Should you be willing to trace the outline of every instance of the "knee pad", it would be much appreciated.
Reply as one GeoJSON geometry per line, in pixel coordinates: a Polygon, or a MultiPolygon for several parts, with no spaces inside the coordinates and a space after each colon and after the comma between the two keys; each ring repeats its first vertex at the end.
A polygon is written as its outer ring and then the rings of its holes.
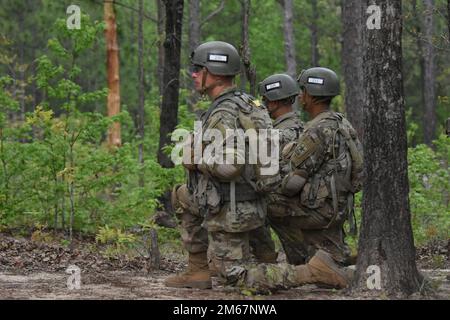
{"type": "Polygon", "coordinates": [[[178,206],[180,206],[184,208],[188,208],[192,206],[191,194],[190,193],[188,189],[186,184],[182,184],[184,185],[179,186],[176,191],[176,197],[178,202],[178,206]]]}
{"type": "Polygon", "coordinates": [[[182,184],[184,185],[176,185],[173,189],[171,195],[171,202],[172,206],[177,214],[181,213],[183,209],[188,209],[191,205],[190,194],[186,184],[182,184]]]}

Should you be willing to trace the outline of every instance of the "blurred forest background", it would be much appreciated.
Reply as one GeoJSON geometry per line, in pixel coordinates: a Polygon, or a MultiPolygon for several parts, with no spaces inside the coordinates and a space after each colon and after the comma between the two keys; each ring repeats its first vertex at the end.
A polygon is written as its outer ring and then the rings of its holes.
{"type": "MultiPolygon", "coordinates": [[[[357,128],[361,131],[361,97],[358,90],[361,80],[358,70],[358,37],[354,19],[367,15],[353,9],[354,0],[188,0],[184,1],[140,0],[122,0],[106,3],[100,0],[57,1],[51,0],[0,0],[0,229],[51,236],[51,230],[62,231],[70,242],[74,233],[95,234],[100,241],[112,240],[124,246],[133,242],[133,231],[136,227],[157,229],[160,243],[177,242],[177,230],[155,225],[152,218],[167,203],[167,191],[184,180],[184,170],[166,161],[170,150],[168,134],[176,127],[192,128],[196,115],[208,105],[192,92],[188,69],[190,52],[202,41],[217,40],[230,42],[240,50],[244,58],[243,69],[238,85],[253,93],[257,83],[273,73],[287,72],[295,76],[304,68],[322,66],[333,69],[341,76],[343,92],[333,103],[333,109],[346,113],[357,128]],[[120,100],[120,112],[108,112],[108,55],[105,30],[105,11],[113,8],[117,27],[118,65],[120,92],[115,92],[120,100]],[[163,73],[172,66],[180,71],[179,97],[165,91],[169,85],[163,73]],[[81,8],[81,30],[67,30],[66,21],[71,15],[65,12],[72,3],[81,8]],[[180,68],[170,60],[177,51],[167,30],[180,30],[180,68]],[[114,121],[121,123],[115,140],[108,139],[108,129],[114,121]]],[[[445,119],[450,115],[450,2],[446,0],[404,0],[403,65],[408,128],[410,196],[415,243],[421,245],[437,239],[448,239],[450,227],[449,202],[450,178],[448,167],[450,156],[449,140],[444,134],[445,119]]]]}

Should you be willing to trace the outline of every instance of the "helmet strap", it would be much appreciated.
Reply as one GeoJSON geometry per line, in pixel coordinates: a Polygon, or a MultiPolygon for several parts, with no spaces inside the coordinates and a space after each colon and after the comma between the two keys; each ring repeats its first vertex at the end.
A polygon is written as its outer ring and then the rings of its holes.
{"type": "Polygon", "coordinates": [[[278,104],[278,106],[274,109],[270,111],[268,110],[269,115],[271,115],[275,113],[277,111],[282,107],[284,106],[282,104],[278,104]]]}

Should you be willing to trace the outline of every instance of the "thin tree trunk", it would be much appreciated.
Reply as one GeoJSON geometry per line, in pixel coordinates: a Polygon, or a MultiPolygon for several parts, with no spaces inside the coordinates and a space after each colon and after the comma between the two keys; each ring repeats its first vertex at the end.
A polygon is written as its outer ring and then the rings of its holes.
{"type": "MultiPolygon", "coordinates": [[[[19,119],[22,124],[25,120],[25,112],[26,114],[25,105],[25,71],[23,66],[24,66],[25,57],[24,56],[25,54],[24,49],[25,51],[24,42],[20,40],[19,49],[19,79],[18,84],[19,82],[20,110],[19,119]]],[[[24,30],[24,22],[25,18],[23,12],[21,12],[19,16],[19,26],[20,30],[24,30]]],[[[26,142],[23,140],[22,138],[23,142],[26,142]]]]}
{"type": "Polygon", "coordinates": [[[283,19],[285,50],[285,58],[287,70],[288,74],[295,78],[297,74],[296,50],[295,45],[295,41],[293,20],[293,16],[294,8],[292,0],[281,0],[280,3],[282,7],[283,11],[283,19]]]}
{"type": "Polygon", "coordinates": [[[431,147],[432,142],[435,138],[436,126],[437,121],[436,116],[436,106],[437,102],[436,95],[436,56],[433,44],[434,26],[434,0],[424,0],[425,11],[423,17],[424,32],[422,45],[423,49],[424,68],[423,81],[424,107],[424,115],[423,119],[424,129],[424,142],[431,147]]]}
{"type": "Polygon", "coordinates": [[[181,40],[182,34],[183,0],[165,0],[166,14],[166,38],[164,44],[165,61],[164,70],[164,86],[161,109],[160,120],[160,131],[158,155],[158,161],[162,167],[169,168],[175,166],[168,156],[163,152],[163,148],[171,143],[169,135],[176,128],[178,113],[179,88],[181,40]]]}
{"type": "Polygon", "coordinates": [[[160,251],[159,249],[157,231],[153,228],[151,228],[150,231],[151,247],[150,264],[152,269],[159,269],[160,267],[160,251]]]}
{"type": "Polygon", "coordinates": [[[447,0],[447,20],[449,35],[448,33],[449,41],[450,43],[450,0],[447,0]]]}
{"type": "Polygon", "coordinates": [[[318,47],[318,24],[319,14],[317,4],[317,0],[311,0],[312,12],[312,18],[310,26],[311,38],[311,65],[314,67],[319,66],[319,61],[320,57],[318,47]]]}
{"type": "MultiPolygon", "coordinates": [[[[63,175],[62,178],[62,184],[63,188],[62,188],[61,207],[61,227],[64,233],[66,230],[66,211],[65,200],[66,192],[64,182],[65,179],[63,175]]],[[[64,166],[66,165],[66,161],[64,157],[64,166]]]]}
{"type": "MultiPolygon", "coordinates": [[[[198,0],[189,0],[189,30],[188,39],[189,47],[188,45],[189,54],[195,50],[200,43],[201,39],[201,30],[200,1],[198,0]]],[[[192,81],[188,81],[187,84],[190,94],[187,100],[187,105],[190,111],[193,111],[193,107],[197,102],[200,98],[200,96],[195,89],[192,81]]]]}
{"type": "Polygon", "coordinates": [[[343,32],[342,55],[342,65],[345,84],[345,108],[347,116],[349,120],[358,133],[360,139],[362,140],[363,136],[363,119],[361,109],[364,103],[362,60],[362,43],[363,13],[361,0],[345,0],[342,5],[342,18],[343,32]]]}
{"type": "MultiPolygon", "coordinates": [[[[107,76],[108,88],[107,109],[107,113],[110,118],[120,113],[120,89],[119,66],[119,51],[117,39],[116,21],[113,2],[105,1],[104,4],[104,17],[106,24],[105,36],[107,49],[107,76]]],[[[120,123],[116,122],[109,128],[108,137],[108,146],[111,147],[115,146],[117,147],[121,145],[121,132],[120,123]]]]}
{"type": "Polygon", "coordinates": [[[189,32],[188,36],[189,48],[189,53],[193,52],[200,43],[201,35],[201,30],[200,25],[201,21],[200,12],[200,0],[189,0],[189,32]]]}
{"type": "Polygon", "coordinates": [[[54,232],[55,234],[58,227],[58,197],[60,194],[59,190],[58,189],[58,179],[57,175],[54,175],[54,183],[56,199],[54,205],[54,232]]]}
{"type": "MultiPolygon", "coordinates": [[[[364,134],[365,160],[364,167],[366,180],[364,184],[362,206],[363,212],[361,230],[359,240],[357,268],[353,291],[368,291],[368,267],[375,266],[379,267],[380,283],[378,294],[384,293],[390,295],[408,295],[422,290],[423,278],[417,269],[408,195],[409,191],[407,155],[407,145],[402,66],[402,2],[397,0],[381,0],[376,3],[381,6],[383,21],[381,30],[374,31],[363,28],[363,61],[365,98],[364,113],[364,134]]],[[[373,0],[365,0],[364,4],[368,6],[372,4],[373,0]]]]}
{"type": "Polygon", "coordinates": [[[242,51],[243,67],[245,71],[245,77],[240,77],[242,78],[241,89],[245,90],[246,85],[246,81],[242,81],[246,78],[250,85],[250,94],[255,96],[256,90],[256,72],[255,68],[251,64],[250,59],[251,55],[249,43],[249,22],[250,16],[251,0],[242,0],[241,2],[243,15],[242,18],[242,51]]]}
{"type": "Polygon", "coordinates": [[[73,237],[73,227],[74,223],[75,207],[75,200],[74,169],[74,165],[75,167],[73,149],[74,145],[73,138],[72,136],[72,141],[70,142],[69,155],[69,161],[70,173],[72,176],[69,181],[68,184],[69,189],[70,209],[69,231],[69,238],[71,243],[72,243],[73,237]]]}
{"type": "Polygon", "coordinates": [[[165,20],[165,11],[164,2],[161,0],[155,0],[157,7],[157,25],[158,39],[159,37],[158,44],[158,59],[157,76],[160,96],[164,95],[163,94],[164,88],[163,74],[164,76],[164,56],[165,58],[164,49],[164,43],[163,39],[165,38],[164,32],[165,20]]]}
{"type": "Polygon", "coordinates": [[[139,162],[142,166],[141,170],[142,170],[139,176],[139,186],[142,187],[144,186],[144,174],[143,170],[144,158],[144,144],[143,144],[145,132],[144,130],[145,118],[145,103],[144,80],[144,69],[143,52],[144,48],[143,25],[143,0],[139,0],[138,32],[138,71],[139,85],[139,89],[138,120],[138,131],[140,142],[139,141],[138,152],[139,162]]]}
{"type": "MultiPolygon", "coordinates": [[[[415,32],[414,37],[416,38],[417,50],[417,60],[419,63],[420,70],[419,81],[423,87],[425,70],[424,59],[422,41],[421,39],[422,35],[422,30],[421,15],[418,14],[417,0],[412,0],[412,16],[414,23],[414,28],[415,32]]],[[[413,107],[412,112],[412,119],[418,123],[423,122],[423,111],[425,103],[424,94],[423,90],[417,93],[419,95],[420,101],[418,107],[413,107]]],[[[414,146],[418,143],[416,136],[413,136],[412,141],[410,141],[411,145],[414,146]]]]}

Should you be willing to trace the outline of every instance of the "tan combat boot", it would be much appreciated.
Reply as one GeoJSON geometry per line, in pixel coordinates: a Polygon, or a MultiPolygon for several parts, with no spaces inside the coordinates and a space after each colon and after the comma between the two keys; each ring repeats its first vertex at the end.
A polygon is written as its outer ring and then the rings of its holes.
{"type": "Polygon", "coordinates": [[[206,252],[201,252],[199,253],[189,253],[188,270],[181,274],[169,277],[165,280],[165,285],[168,287],[185,288],[212,289],[212,284],[210,272],[208,265],[206,252]]]}
{"type": "Polygon", "coordinates": [[[347,287],[350,281],[349,274],[342,268],[337,265],[328,253],[322,250],[318,250],[308,263],[304,265],[296,266],[296,273],[298,284],[314,283],[331,286],[337,288],[343,288],[347,287]]]}

